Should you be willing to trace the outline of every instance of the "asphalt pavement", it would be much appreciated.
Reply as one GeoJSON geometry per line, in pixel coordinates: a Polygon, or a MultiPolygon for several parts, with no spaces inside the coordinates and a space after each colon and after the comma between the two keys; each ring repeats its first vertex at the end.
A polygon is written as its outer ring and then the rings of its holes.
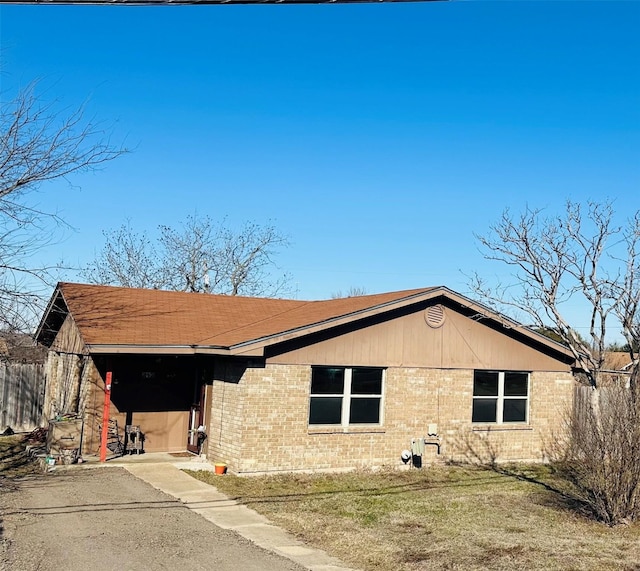
{"type": "Polygon", "coordinates": [[[0,568],[4,571],[87,571],[152,571],[156,570],[209,571],[352,571],[338,560],[299,541],[252,510],[229,499],[212,487],[182,472],[183,467],[208,469],[211,465],[168,461],[155,462],[146,457],[145,461],[117,464],[76,466],[21,480],[2,487],[0,502],[2,522],[0,532],[0,568]]]}

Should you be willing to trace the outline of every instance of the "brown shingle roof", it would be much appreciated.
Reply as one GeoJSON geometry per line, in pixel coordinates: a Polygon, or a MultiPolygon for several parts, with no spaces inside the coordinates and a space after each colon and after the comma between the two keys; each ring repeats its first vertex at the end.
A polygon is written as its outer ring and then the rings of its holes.
{"type": "Polygon", "coordinates": [[[621,371],[630,366],[631,360],[630,356],[628,352],[618,351],[609,351],[605,353],[604,359],[604,363],[603,368],[608,370],[617,371],[621,371]]]}
{"type": "Polygon", "coordinates": [[[87,345],[205,346],[228,347],[320,323],[357,312],[425,293],[438,288],[426,288],[372,295],[321,301],[307,301],[243,297],[153,290],[133,289],[107,286],[61,283],[58,287],[70,312],[79,328],[84,341],[87,345]]]}

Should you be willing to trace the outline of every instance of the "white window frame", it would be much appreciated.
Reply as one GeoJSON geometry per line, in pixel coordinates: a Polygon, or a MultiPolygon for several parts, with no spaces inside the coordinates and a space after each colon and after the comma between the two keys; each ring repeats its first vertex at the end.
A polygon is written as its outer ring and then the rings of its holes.
{"type": "MultiPolygon", "coordinates": [[[[480,400],[496,400],[496,421],[473,421],[472,419],[473,424],[529,424],[529,418],[531,374],[527,371],[505,371],[487,370],[483,372],[498,373],[498,395],[488,396],[479,396],[473,395],[473,401],[480,400]],[[527,375],[527,391],[526,395],[505,396],[504,391],[505,373],[519,373],[527,375]],[[525,419],[522,421],[503,421],[504,411],[504,402],[507,400],[524,400],[526,401],[525,412],[525,419]]],[[[474,369],[474,382],[476,372],[474,369]]]]}
{"type": "Polygon", "coordinates": [[[314,394],[310,392],[309,404],[313,398],[342,398],[341,417],[341,422],[338,424],[313,424],[309,421],[309,426],[340,426],[344,428],[351,426],[381,426],[383,423],[384,399],[384,392],[386,377],[386,369],[381,367],[366,367],[318,366],[311,369],[319,369],[323,368],[344,370],[344,388],[343,393],[327,394],[314,394]],[[375,369],[381,371],[381,392],[378,394],[351,394],[352,380],[352,375],[353,369],[375,369]],[[360,398],[379,398],[379,421],[376,423],[349,423],[351,400],[360,398]]]}

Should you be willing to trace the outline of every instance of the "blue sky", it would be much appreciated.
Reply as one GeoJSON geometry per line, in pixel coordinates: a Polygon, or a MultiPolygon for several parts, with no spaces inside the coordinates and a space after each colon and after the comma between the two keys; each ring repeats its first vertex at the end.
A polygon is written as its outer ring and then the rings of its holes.
{"type": "Polygon", "coordinates": [[[614,199],[621,212],[640,208],[640,2],[497,2],[464,1],[443,3],[283,6],[1,6],[0,15],[3,96],[37,77],[44,96],[70,108],[85,102],[88,113],[112,125],[114,141],[124,140],[134,151],[95,173],[73,177],[73,188],[61,181],[45,185],[39,197],[44,207],[59,209],[76,230],[47,254],[83,265],[103,246],[102,230],[119,226],[127,219],[152,235],[158,224],[174,224],[195,212],[239,224],[244,221],[273,222],[293,243],[277,258],[281,267],[293,276],[300,299],[319,299],[357,285],[370,293],[442,284],[468,294],[466,274],[476,271],[489,277],[504,274],[505,268],[488,264],[477,251],[473,233],[483,233],[507,206],[517,212],[527,205],[558,211],[565,200],[614,199]]]}

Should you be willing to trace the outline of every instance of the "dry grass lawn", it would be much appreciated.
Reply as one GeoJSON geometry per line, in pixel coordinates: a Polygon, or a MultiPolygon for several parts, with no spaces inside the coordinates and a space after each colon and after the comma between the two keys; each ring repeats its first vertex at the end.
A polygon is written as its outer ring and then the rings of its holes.
{"type": "Polygon", "coordinates": [[[640,523],[611,528],[593,521],[576,511],[576,507],[554,488],[558,485],[550,468],[540,466],[496,472],[482,467],[426,467],[421,470],[312,475],[287,475],[239,478],[231,475],[219,476],[202,472],[190,474],[214,485],[221,491],[256,510],[306,542],[323,549],[354,567],[369,571],[484,570],[640,570],[640,523]]]}

